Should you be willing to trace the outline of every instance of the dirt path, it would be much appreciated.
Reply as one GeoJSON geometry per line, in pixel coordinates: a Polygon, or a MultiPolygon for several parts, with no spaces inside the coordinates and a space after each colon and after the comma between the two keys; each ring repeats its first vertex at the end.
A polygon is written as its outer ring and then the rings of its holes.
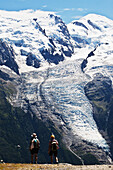
{"type": "Polygon", "coordinates": [[[0,170],[113,170],[113,165],[91,165],[85,166],[87,165],[80,166],[76,165],[78,166],[67,164],[57,164],[59,165],[53,164],[54,165],[48,164],[36,164],[38,165],[34,164],[16,164],[6,163],[4,164],[0,164],[0,170]]]}

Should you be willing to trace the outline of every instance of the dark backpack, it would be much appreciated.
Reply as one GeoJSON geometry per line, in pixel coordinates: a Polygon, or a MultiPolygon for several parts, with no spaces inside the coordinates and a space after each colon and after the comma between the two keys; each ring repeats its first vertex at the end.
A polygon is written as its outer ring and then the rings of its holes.
{"type": "Polygon", "coordinates": [[[32,140],[33,146],[33,148],[38,149],[39,149],[39,140],[36,138],[32,140]]]}
{"type": "Polygon", "coordinates": [[[51,143],[51,149],[53,152],[57,151],[57,141],[55,140],[54,139],[51,143]]]}

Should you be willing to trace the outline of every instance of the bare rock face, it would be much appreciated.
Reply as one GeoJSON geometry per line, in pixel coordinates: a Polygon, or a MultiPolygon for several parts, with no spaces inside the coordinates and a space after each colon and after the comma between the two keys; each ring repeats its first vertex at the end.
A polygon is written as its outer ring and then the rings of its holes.
{"type": "Polygon", "coordinates": [[[94,108],[94,117],[97,123],[99,130],[104,130],[105,132],[107,127],[106,127],[108,123],[108,119],[110,108],[112,101],[113,91],[112,87],[112,83],[109,77],[106,77],[101,74],[97,74],[94,79],[85,86],[85,93],[88,98],[91,102],[94,108]]]}
{"type": "Polygon", "coordinates": [[[111,153],[113,153],[112,140],[113,140],[111,131],[112,127],[111,125],[113,121],[113,113],[112,109],[113,105],[113,99],[112,101],[113,95],[112,82],[109,77],[103,76],[103,75],[99,73],[100,74],[96,74],[93,80],[86,85],[84,89],[85,89],[85,93],[86,95],[90,101],[93,107],[93,115],[96,122],[99,130],[100,132],[110,145],[111,153]]]}
{"type": "Polygon", "coordinates": [[[13,48],[8,46],[8,44],[0,39],[0,65],[5,65],[9,67],[11,69],[18,74],[19,74],[18,66],[15,60],[15,54],[13,48]]]}

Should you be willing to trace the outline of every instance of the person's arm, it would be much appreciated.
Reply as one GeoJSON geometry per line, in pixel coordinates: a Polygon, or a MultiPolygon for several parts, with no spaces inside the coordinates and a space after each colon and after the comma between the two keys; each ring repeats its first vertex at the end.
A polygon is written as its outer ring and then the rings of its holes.
{"type": "Polygon", "coordinates": [[[59,144],[57,140],[56,139],[57,149],[59,149],[59,144]]]}
{"type": "Polygon", "coordinates": [[[51,148],[51,142],[49,141],[48,153],[49,155],[51,148]]]}
{"type": "Polygon", "coordinates": [[[40,142],[38,138],[38,149],[40,149],[40,142]]]}
{"type": "Polygon", "coordinates": [[[30,140],[29,149],[30,150],[31,150],[31,146],[32,140],[30,140]]]}

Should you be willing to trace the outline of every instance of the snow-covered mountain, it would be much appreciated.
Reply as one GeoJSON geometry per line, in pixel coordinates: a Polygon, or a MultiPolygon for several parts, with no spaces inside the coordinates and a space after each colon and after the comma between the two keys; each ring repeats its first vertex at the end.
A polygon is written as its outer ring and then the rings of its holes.
{"type": "MultiPolygon", "coordinates": [[[[0,11],[0,60],[1,70],[9,74],[16,82],[17,94],[10,99],[13,106],[20,106],[26,113],[29,109],[32,111],[32,115],[36,115],[40,119],[48,126],[49,119],[51,120],[56,128],[62,135],[63,140],[69,149],[76,151],[76,147],[82,142],[88,143],[96,148],[100,147],[102,153],[99,159],[102,161],[102,155],[107,160],[106,152],[108,155],[110,151],[110,146],[102,134],[100,133],[98,125],[93,116],[93,106],[90,101],[89,98],[87,84],[97,77],[98,73],[101,73],[103,77],[107,77],[106,82],[107,84],[111,80],[110,88],[112,89],[113,73],[113,59],[112,61],[113,53],[113,21],[105,17],[94,14],[90,14],[67,25],[54,13],[40,11],[26,10],[17,12],[0,11]],[[87,86],[87,90],[84,91],[85,86],[87,86]],[[12,63],[14,64],[7,64],[12,63]]],[[[100,106],[103,102],[107,105],[106,101],[99,102],[100,106]]],[[[98,149],[96,149],[95,154],[98,155],[98,149]]]]}
{"type": "MultiPolygon", "coordinates": [[[[85,55],[85,59],[87,59],[87,67],[85,67],[85,73],[90,75],[91,77],[93,73],[99,72],[100,69],[101,71],[101,73],[105,75],[108,74],[108,76],[110,76],[110,72],[108,70],[107,73],[105,68],[103,67],[112,66],[113,62],[112,57],[113,53],[112,49],[113,39],[112,40],[113,34],[113,21],[103,16],[92,14],[90,14],[82,18],[78,21],[73,21],[72,23],[68,24],[68,28],[70,33],[74,40],[76,40],[80,45],[84,47],[86,46],[86,49],[90,50],[90,53],[92,50],[93,54],[92,53],[91,57],[87,55],[86,57],[85,55]]],[[[84,57],[83,55],[82,57],[84,57]]],[[[88,53],[89,55],[89,52],[88,53]]]]}
{"type": "Polygon", "coordinates": [[[54,62],[52,63],[58,64],[59,62],[64,60],[64,56],[66,56],[70,57],[72,54],[74,49],[71,40],[67,27],[61,18],[57,17],[54,13],[39,11],[25,10],[27,11],[13,12],[0,11],[1,23],[1,29],[0,31],[1,35],[0,37],[6,41],[13,46],[18,57],[16,57],[17,62],[21,62],[20,71],[21,73],[22,68],[25,67],[26,63],[26,57],[27,59],[27,63],[28,65],[32,65],[33,63],[29,61],[31,57],[33,60],[39,64],[34,63],[34,67],[39,67],[44,64],[46,59],[49,62],[54,62]]]}

